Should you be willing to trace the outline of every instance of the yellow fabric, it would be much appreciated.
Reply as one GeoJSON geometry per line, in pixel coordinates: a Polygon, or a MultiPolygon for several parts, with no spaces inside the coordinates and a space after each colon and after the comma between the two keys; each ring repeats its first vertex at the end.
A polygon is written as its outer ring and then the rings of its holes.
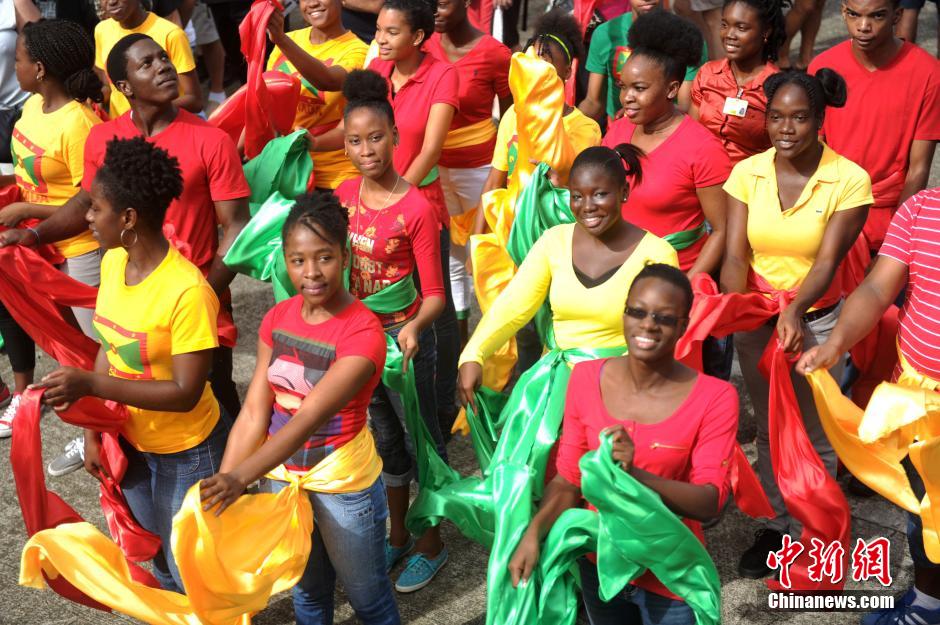
{"type": "MultiPolygon", "coordinates": [[[[275,47],[268,59],[267,69],[280,71],[297,77],[301,84],[300,98],[294,124],[307,129],[317,135],[335,127],[341,119],[346,100],[340,91],[320,91],[300,75],[295,66],[275,47]]],[[[328,66],[339,66],[349,71],[363,68],[368,47],[351,30],[338,37],[319,44],[310,43],[311,30],[309,26],[286,34],[305,52],[328,66]]],[[[314,165],[316,187],[335,189],[344,181],[358,174],[342,149],[328,152],[310,152],[314,165]]]]}
{"type": "MultiPolygon", "coordinates": [[[[125,29],[113,18],[102,20],[95,28],[94,35],[96,52],[95,59],[95,67],[107,73],[106,63],[108,55],[115,44],[125,36],[135,33],[148,35],[167,52],[170,59],[179,74],[187,73],[195,69],[194,57],[185,32],[177,25],[150,12],[140,26],[133,29],[125,29]]],[[[115,89],[112,82],[110,98],[110,114],[113,119],[131,109],[129,103],[122,93],[115,89]]]]}
{"type": "MultiPolygon", "coordinates": [[[[481,310],[485,313],[510,281],[517,270],[505,249],[513,221],[515,200],[528,181],[535,167],[529,160],[544,161],[565,179],[580,146],[574,145],[563,122],[564,100],[564,87],[554,67],[539,58],[530,50],[527,54],[517,53],[511,57],[509,81],[515,104],[512,108],[515,121],[513,125],[519,137],[517,151],[518,165],[509,176],[507,188],[494,190],[483,196],[481,206],[491,232],[470,237],[474,287],[481,310]]],[[[500,391],[508,381],[516,360],[514,339],[503,345],[494,346],[484,367],[484,385],[500,391]]],[[[601,142],[598,129],[596,143],[601,142]]]]}
{"type": "MultiPolygon", "coordinates": [[[[36,93],[25,102],[20,119],[16,122],[11,140],[15,178],[25,202],[49,206],[61,206],[77,193],[84,171],[84,146],[91,128],[101,122],[91,108],[76,101],[69,102],[54,112],[43,113],[43,97],[36,93]]],[[[90,232],[85,233],[54,243],[62,257],[69,258],[90,252],[100,247],[90,232]]]]}
{"type": "Polygon", "coordinates": [[[453,245],[464,246],[468,244],[476,216],[478,207],[474,207],[468,211],[459,215],[452,215],[450,218],[450,237],[453,245]]]}
{"type": "MultiPolygon", "coordinates": [[[[122,248],[108,251],[102,259],[101,278],[93,323],[100,342],[108,358],[110,375],[133,380],[173,380],[172,356],[219,347],[216,321],[220,302],[200,271],[171,246],[167,256],[149,276],[135,286],[125,286],[126,251],[122,248]]],[[[155,453],[172,453],[189,449],[205,440],[219,419],[219,406],[207,381],[202,394],[194,409],[184,413],[149,410],[128,406],[129,417],[124,433],[130,442],[140,450],[155,453]]]]}
{"type": "Polygon", "coordinates": [[[663,263],[678,266],[677,254],[671,244],[648,232],[630,256],[612,277],[592,288],[585,287],[577,278],[572,264],[572,240],[576,224],[565,224],[549,229],[532,247],[512,281],[483,316],[460,358],[460,362],[482,362],[497,348],[503,344],[532,318],[547,296],[551,306],[556,344],[561,349],[597,349],[624,346],[623,313],[626,295],[635,276],[647,263],[663,263]]]}
{"type": "Polygon", "coordinates": [[[828,371],[814,371],[808,377],[823,427],[839,458],[857,478],[890,501],[909,512],[922,515],[925,550],[931,561],[940,563],[940,392],[940,382],[919,374],[900,356],[902,371],[896,384],[882,383],[875,390],[864,412],[843,395],[828,371]],[[926,494],[919,502],[900,463],[907,454],[923,480],[926,494]]]}
{"type": "Polygon", "coordinates": [[[814,263],[829,219],[837,212],[873,203],[870,178],[865,170],[824,145],[823,154],[817,169],[804,188],[796,204],[785,210],[781,209],[774,163],[775,147],[746,159],[736,165],[723,187],[728,194],[748,206],[747,236],[751,251],[750,265],[754,271],[768,281],[777,290],[789,290],[799,287],[814,263]]]}
{"type": "Polygon", "coordinates": [[[462,407],[459,412],[450,432],[453,434],[459,433],[465,436],[470,435],[470,427],[466,413],[466,408],[462,407]]]}
{"type": "Polygon", "coordinates": [[[295,585],[303,573],[309,557],[314,518],[312,508],[303,489],[321,492],[356,492],[372,486],[382,469],[369,428],[363,428],[354,439],[333,453],[301,477],[278,468],[268,476],[289,481],[291,485],[275,494],[244,495],[220,516],[202,510],[198,483],[189,490],[179,511],[174,518],[171,545],[187,595],[143,586],[130,578],[125,558],[116,544],[88,523],[68,524],[35,534],[25,546],[21,560],[20,585],[43,588],[43,573],[53,578],[61,575],[92,598],[120,612],[155,625],[249,625],[250,615],[264,609],[271,596],[295,585]]]}
{"type": "MultiPolygon", "coordinates": [[[[511,175],[514,171],[518,155],[518,137],[516,123],[515,106],[510,106],[501,119],[497,134],[496,147],[493,155],[492,166],[511,175]]],[[[588,147],[599,145],[602,139],[600,128],[596,121],[586,116],[578,108],[573,108],[562,120],[566,134],[571,142],[575,155],[579,153],[588,147]]]]}
{"type": "Polygon", "coordinates": [[[459,128],[450,130],[447,135],[442,149],[454,149],[482,145],[496,135],[496,127],[492,119],[488,118],[473,124],[459,128]]]}

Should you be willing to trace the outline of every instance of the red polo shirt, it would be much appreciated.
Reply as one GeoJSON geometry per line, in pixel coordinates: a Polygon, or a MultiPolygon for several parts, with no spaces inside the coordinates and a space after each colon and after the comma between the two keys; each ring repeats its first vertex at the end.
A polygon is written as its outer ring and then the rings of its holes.
{"type": "Polygon", "coordinates": [[[459,107],[451,125],[439,162],[441,166],[455,168],[481,167],[490,164],[496,140],[496,125],[493,121],[493,102],[496,97],[505,98],[511,95],[508,79],[511,53],[507,47],[491,36],[485,34],[467,54],[456,62],[451,61],[440,43],[441,37],[437,32],[428,41],[427,52],[437,59],[457,68],[460,77],[458,93],[459,107]]]}
{"type": "Polygon", "coordinates": [[[698,121],[719,139],[733,164],[770,148],[771,144],[766,131],[765,120],[767,103],[763,88],[764,81],[771,75],[779,71],[773,63],[768,62],[759,75],[744,86],[738,85],[728,59],[707,62],[700,68],[692,85],[692,101],[699,111],[698,121]],[[725,103],[728,97],[746,100],[748,104],[744,117],[723,114],[725,103]]]}
{"type": "Polygon", "coordinates": [[[826,142],[833,150],[864,168],[871,177],[874,202],[863,230],[872,250],[877,250],[882,244],[892,216],[897,208],[908,171],[911,144],[916,140],[940,140],[940,61],[915,45],[904,42],[894,58],[884,67],[870,71],[859,63],[854,54],[850,39],[830,49],[816,57],[808,69],[811,74],[823,67],[833,69],[843,77],[847,84],[847,102],[843,108],[827,108],[823,129],[826,142]]]}

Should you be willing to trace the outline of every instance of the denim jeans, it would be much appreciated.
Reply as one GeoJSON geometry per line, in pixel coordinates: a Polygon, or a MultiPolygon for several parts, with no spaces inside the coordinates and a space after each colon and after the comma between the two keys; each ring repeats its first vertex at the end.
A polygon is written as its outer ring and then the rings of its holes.
{"type": "MultiPolygon", "coordinates": [[[[401,622],[390,581],[385,569],[385,534],[388,509],[384,485],[380,477],[368,488],[359,492],[335,494],[307,491],[314,513],[314,527],[309,558],[303,575],[293,590],[295,618],[298,625],[333,625],[335,582],[339,580],[359,620],[366,625],[396,625],[401,622]]],[[[284,481],[262,480],[262,490],[266,492],[278,492],[287,485],[284,481]]]]}
{"type": "Polygon", "coordinates": [[[666,597],[629,584],[617,595],[608,602],[604,602],[599,595],[599,583],[596,565],[585,558],[580,558],[578,562],[580,571],[583,598],[590,625],[693,625],[695,621],[694,613],[685,602],[666,597]]]}
{"type": "Polygon", "coordinates": [[[175,453],[161,454],[138,451],[122,438],[121,443],[128,460],[128,467],[121,484],[126,500],[135,518],[142,527],[160,536],[163,546],[153,560],[154,575],[164,589],[183,593],[182,583],[170,547],[173,516],[178,512],[189,488],[200,480],[218,473],[232,421],[222,408],[217,425],[203,442],[189,449],[175,453]]]}
{"type": "MultiPolygon", "coordinates": [[[[380,383],[372,395],[368,411],[377,449],[383,461],[383,480],[388,487],[407,486],[415,477],[415,444],[405,426],[405,415],[400,395],[380,383]]],[[[437,416],[434,378],[436,354],[434,332],[428,327],[419,336],[419,349],[409,366],[413,368],[421,415],[443,460],[447,461],[446,450],[437,416]]],[[[393,338],[397,339],[400,328],[385,331],[393,338]]]]}
{"type": "MultiPolygon", "coordinates": [[[[931,569],[940,570],[940,564],[932,562],[926,554],[923,539],[923,526],[921,516],[907,512],[907,526],[906,530],[910,554],[916,568],[931,569]]],[[[921,477],[914,467],[909,457],[902,462],[913,491],[918,500],[922,499],[925,494],[925,487],[921,477]]]]}

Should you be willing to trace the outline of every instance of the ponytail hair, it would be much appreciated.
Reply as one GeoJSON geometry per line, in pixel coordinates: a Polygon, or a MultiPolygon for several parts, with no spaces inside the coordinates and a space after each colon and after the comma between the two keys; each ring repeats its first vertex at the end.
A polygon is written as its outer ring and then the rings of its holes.
{"type": "Polygon", "coordinates": [[[629,189],[631,179],[634,184],[639,184],[642,180],[642,170],[641,159],[644,155],[642,150],[629,143],[622,143],[613,148],[602,146],[595,146],[584,149],[575,159],[570,171],[569,177],[573,176],[577,169],[592,167],[601,168],[605,173],[616,181],[619,186],[629,189]]]}
{"type": "Polygon", "coordinates": [[[52,19],[24,24],[22,35],[25,47],[31,59],[42,64],[48,76],[61,82],[70,98],[80,101],[91,100],[99,103],[103,101],[102,84],[93,69],[95,54],[94,42],[85,30],[77,24],[68,20],[52,19]]]}
{"type": "Polygon", "coordinates": [[[388,100],[388,83],[382,76],[371,70],[353,70],[348,74],[343,86],[342,92],[347,101],[344,110],[344,119],[348,118],[351,112],[360,108],[368,108],[377,114],[386,118],[389,124],[394,126],[395,122],[393,110],[388,100]]]}
{"type": "Polygon", "coordinates": [[[841,108],[846,103],[847,95],[847,88],[845,80],[834,70],[827,68],[822,68],[814,75],[810,75],[801,70],[790,69],[774,74],[767,78],[763,86],[769,108],[776,94],[780,88],[786,85],[794,85],[803,89],[807,95],[814,115],[821,123],[827,107],[841,108]]]}

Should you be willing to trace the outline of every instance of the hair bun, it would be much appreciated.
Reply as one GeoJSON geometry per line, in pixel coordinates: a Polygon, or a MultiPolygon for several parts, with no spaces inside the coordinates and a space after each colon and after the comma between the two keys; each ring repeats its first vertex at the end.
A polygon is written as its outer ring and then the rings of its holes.
{"type": "Polygon", "coordinates": [[[839,108],[845,105],[847,98],[847,84],[841,75],[834,70],[825,67],[818,70],[814,76],[820,83],[824,95],[826,106],[830,107],[839,108]]]}
{"type": "Polygon", "coordinates": [[[347,76],[342,89],[343,94],[347,101],[387,101],[389,90],[387,80],[374,71],[366,69],[352,70],[347,76]]]}
{"type": "Polygon", "coordinates": [[[82,101],[89,100],[99,103],[103,102],[103,85],[97,74],[90,68],[84,68],[64,79],[64,85],[68,93],[73,99],[82,101]]]}

